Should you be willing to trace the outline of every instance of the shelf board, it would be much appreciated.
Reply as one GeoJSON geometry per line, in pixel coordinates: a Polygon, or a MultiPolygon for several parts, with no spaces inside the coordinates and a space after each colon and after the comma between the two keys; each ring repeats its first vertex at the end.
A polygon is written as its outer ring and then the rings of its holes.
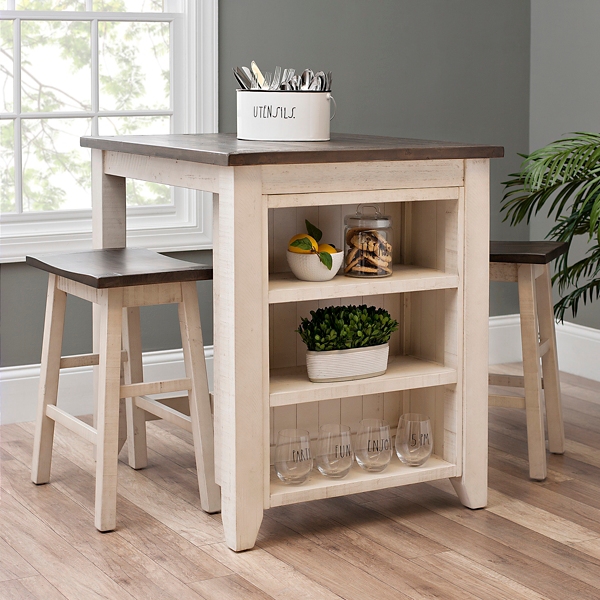
{"type": "Polygon", "coordinates": [[[403,465],[394,454],[391,462],[382,473],[369,473],[363,470],[355,462],[350,472],[345,478],[337,480],[324,477],[315,468],[305,483],[296,486],[283,484],[277,477],[273,468],[271,469],[270,488],[270,506],[274,507],[312,500],[335,497],[416,483],[458,476],[459,472],[458,466],[443,460],[433,454],[425,464],[419,467],[412,467],[403,465]]]}
{"type": "Polygon", "coordinates": [[[458,275],[446,273],[438,270],[410,265],[393,265],[393,275],[383,278],[356,278],[339,275],[335,276],[332,280],[323,282],[308,282],[298,280],[291,272],[271,274],[269,280],[269,291],[268,296],[270,304],[311,300],[381,294],[457,288],[459,284],[458,275]]]}
{"type": "Polygon", "coordinates": [[[365,395],[457,383],[457,370],[439,364],[409,356],[390,356],[388,363],[388,368],[385,374],[375,377],[365,379],[328,383],[315,383],[308,381],[306,366],[272,369],[270,375],[270,406],[280,406],[325,400],[329,399],[365,395]]]}

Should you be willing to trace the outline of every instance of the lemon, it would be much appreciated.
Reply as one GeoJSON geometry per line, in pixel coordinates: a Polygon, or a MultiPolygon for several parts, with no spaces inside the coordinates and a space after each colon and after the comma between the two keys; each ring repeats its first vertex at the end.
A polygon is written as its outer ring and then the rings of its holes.
{"type": "Polygon", "coordinates": [[[339,250],[335,248],[336,247],[331,244],[319,244],[318,247],[318,251],[321,252],[326,252],[330,254],[334,254],[339,252],[339,250]]]}
{"type": "Polygon", "coordinates": [[[315,239],[311,236],[307,234],[297,234],[291,238],[288,244],[288,250],[292,252],[297,253],[309,254],[318,251],[318,244],[315,239]],[[292,246],[293,241],[294,242],[298,240],[306,240],[305,244],[306,248],[299,246],[292,246]],[[309,250],[308,245],[310,244],[311,248],[309,250]]]}

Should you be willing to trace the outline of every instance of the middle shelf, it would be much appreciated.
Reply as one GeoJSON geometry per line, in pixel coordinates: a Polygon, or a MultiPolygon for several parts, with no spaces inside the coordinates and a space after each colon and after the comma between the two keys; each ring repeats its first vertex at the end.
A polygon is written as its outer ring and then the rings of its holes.
{"type": "Polygon", "coordinates": [[[329,281],[321,282],[300,281],[290,272],[272,274],[269,279],[269,287],[268,298],[270,304],[348,297],[378,294],[400,293],[429,290],[457,288],[459,284],[459,277],[455,274],[451,274],[431,268],[397,264],[393,266],[393,275],[383,278],[353,278],[342,275],[338,275],[329,281]]]}
{"type": "Polygon", "coordinates": [[[379,376],[365,379],[328,383],[314,383],[308,380],[305,366],[272,369],[270,373],[270,406],[274,407],[346,397],[358,396],[457,383],[457,370],[436,363],[416,358],[412,356],[390,356],[386,373],[379,376]]]}

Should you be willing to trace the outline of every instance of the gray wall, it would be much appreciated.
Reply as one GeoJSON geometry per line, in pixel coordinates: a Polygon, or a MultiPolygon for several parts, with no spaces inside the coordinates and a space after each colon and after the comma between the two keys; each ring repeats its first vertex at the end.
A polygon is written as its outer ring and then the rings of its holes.
{"type": "MultiPolygon", "coordinates": [[[[503,223],[498,209],[502,191],[501,181],[519,166],[517,154],[528,150],[530,4],[521,0],[379,0],[375,2],[367,0],[219,0],[220,131],[235,131],[235,83],[230,67],[256,61],[266,70],[280,66],[333,70],[334,78],[333,91],[339,110],[333,122],[333,131],[497,144],[505,146],[506,158],[492,161],[492,207],[491,230],[494,239],[528,239],[528,227],[512,228],[503,223]]],[[[2,329],[0,356],[1,366],[39,363],[45,295],[45,276],[22,264],[0,266],[0,302],[2,329]]],[[[144,350],[171,349],[180,345],[175,311],[166,306],[144,310],[144,350]]],[[[68,315],[73,317],[66,330],[65,353],[90,352],[91,324],[89,305],[75,300],[68,304],[68,315]]],[[[495,284],[491,294],[491,315],[517,313],[515,287],[495,284]]],[[[202,318],[206,343],[212,343],[210,284],[201,288],[202,318]]],[[[211,257],[209,252],[190,255],[202,263],[211,257]]]]}
{"type": "MultiPolygon", "coordinates": [[[[254,0],[247,2],[220,0],[220,131],[236,131],[235,94],[236,83],[230,68],[256,61],[263,71],[272,71],[276,64],[301,70],[305,68],[333,70],[333,94],[339,107],[332,123],[333,131],[504,145],[506,158],[491,161],[491,235],[495,240],[528,239],[529,233],[526,223],[514,228],[503,222],[499,210],[502,189],[501,182],[521,164],[517,152],[528,152],[530,4],[521,0],[379,0],[254,0]]],[[[518,313],[515,285],[492,283],[490,309],[492,315],[518,313]]]]}
{"type": "MultiPolygon", "coordinates": [[[[581,131],[600,132],[600,0],[576,0],[569,2],[562,0],[532,0],[531,72],[530,123],[530,151],[543,146],[570,132],[581,131]]],[[[583,325],[600,329],[600,301],[586,306],[581,304],[576,319],[569,314],[567,320],[583,325]]],[[[544,213],[531,222],[530,233],[531,239],[543,239],[554,222],[546,218],[544,213]]],[[[587,245],[583,239],[576,244],[573,259],[583,257],[587,245]]]]}

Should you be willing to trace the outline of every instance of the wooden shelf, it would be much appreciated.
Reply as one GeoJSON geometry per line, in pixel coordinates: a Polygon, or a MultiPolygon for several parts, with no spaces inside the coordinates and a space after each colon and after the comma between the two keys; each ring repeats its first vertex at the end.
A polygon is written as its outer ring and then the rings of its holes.
{"type": "Polygon", "coordinates": [[[315,468],[306,482],[296,486],[284,484],[280,481],[272,467],[270,481],[270,506],[274,507],[312,500],[334,497],[410,484],[457,476],[460,474],[458,466],[445,461],[434,455],[430,457],[426,463],[419,467],[412,467],[402,464],[394,454],[391,462],[382,473],[369,473],[363,470],[355,463],[350,472],[345,478],[338,480],[324,477],[315,468]]]}
{"type": "Polygon", "coordinates": [[[307,282],[298,280],[291,272],[271,274],[269,281],[269,292],[268,296],[270,304],[290,302],[380,294],[398,293],[418,291],[456,288],[459,284],[458,276],[433,269],[409,265],[393,265],[393,275],[383,278],[355,278],[338,275],[328,282],[307,282]]]}
{"type": "Polygon", "coordinates": [[[313,383],[308,380],[306,366],[272,369],[270,373],[270,406],[280,406],[347,397],[389,392],[409,389],[429,387],[457,383],[457,370],[432,362],[423,360],[410,356],[391,356],[388,363],[388,368],[385,374],[373,378],[331,383],[313,383]]]}

